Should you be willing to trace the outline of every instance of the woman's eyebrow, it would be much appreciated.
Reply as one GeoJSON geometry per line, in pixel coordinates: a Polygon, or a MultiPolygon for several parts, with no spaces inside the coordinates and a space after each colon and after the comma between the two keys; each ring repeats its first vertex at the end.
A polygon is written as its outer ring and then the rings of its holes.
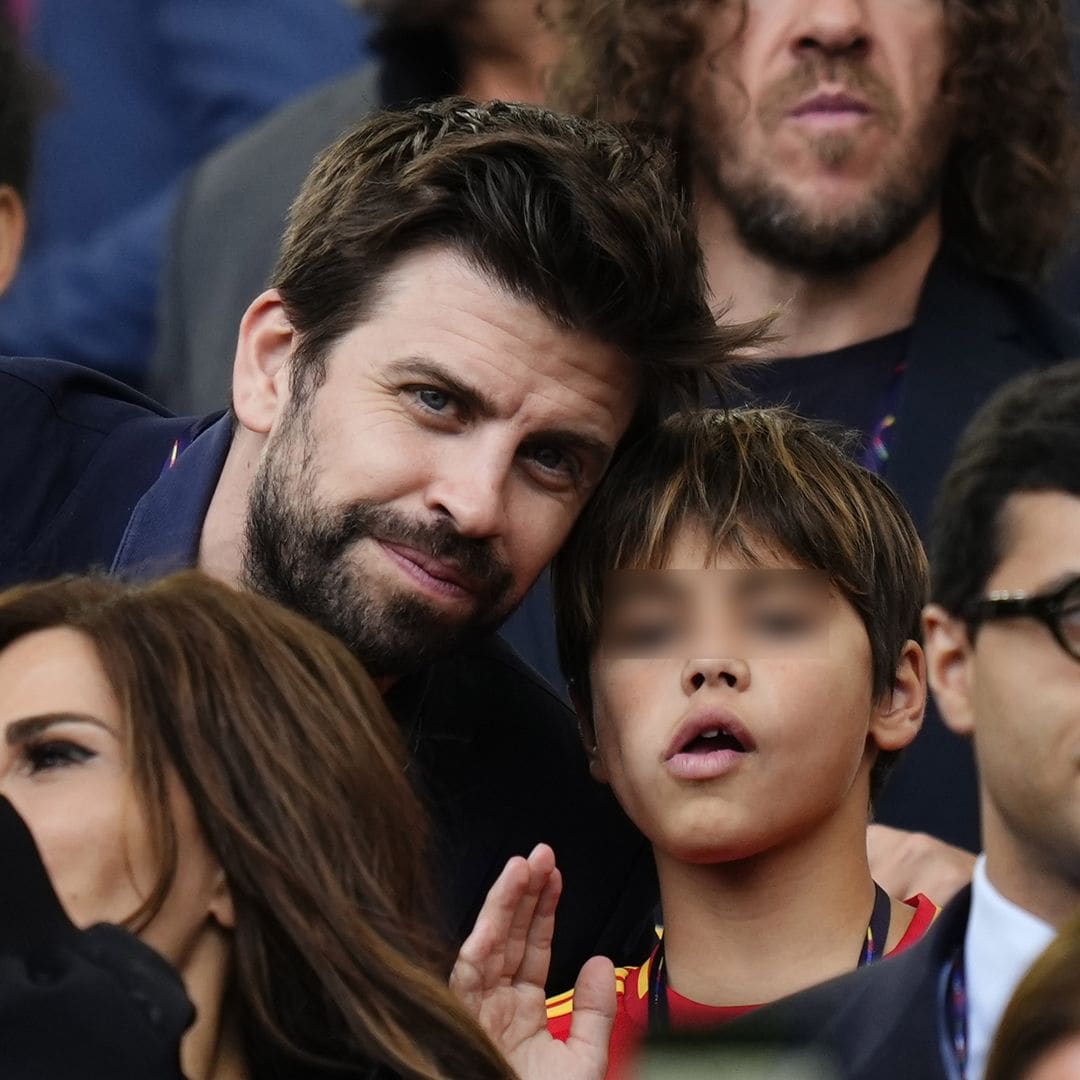
{"type": "Polygon", "coordinates": [[[36,737],[53,726],[65,723],[74,723],[89,724],[99,728],[111,735],[116,735],[111,727],[101,719],[93,715],[71,712],[58,712],[29,716],[12,722],[5,727],[5,742],[10,746],[20,745],[36,737]]]}

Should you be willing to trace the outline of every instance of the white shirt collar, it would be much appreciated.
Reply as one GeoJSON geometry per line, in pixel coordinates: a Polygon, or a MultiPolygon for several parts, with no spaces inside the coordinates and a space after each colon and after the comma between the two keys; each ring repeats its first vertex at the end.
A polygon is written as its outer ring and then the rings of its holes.
{"type": "Polygon", "coordinates": [[[1056,935],[1053,927],[1002,896],[988,879],[985,869],[985,855],[979,855],[974,872],[971,905],[964,946],[964,962],[967,1009],[968,1063],[965,1080],[982,1080],[990,1044],[1002,1014],[1016,986],[1033,963],[1056,935]]]}

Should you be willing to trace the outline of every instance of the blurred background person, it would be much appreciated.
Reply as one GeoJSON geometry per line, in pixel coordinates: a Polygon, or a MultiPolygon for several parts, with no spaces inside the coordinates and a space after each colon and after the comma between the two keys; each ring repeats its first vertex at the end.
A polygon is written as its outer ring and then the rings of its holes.
{"type": "MultiPolygon", "coordinates": [[[[863,433],[860,457],[900,494],[925,537],[933,499],[963,424],[995,389],[1012,377],[1080,354],[1080,329],[1040,301],[1033,290],[1066,237],[1075,199],[1079,148],[1061,0],[1009,0],[989,6],[978,0],[691,0],[567,0],[552,11],[567,51],[553,75],[554,99],[569,110],[635,121],[666,132],[676,143],[686,184],[692,191],[712,289],[736,319],[778,309],[773,362],[745,372],[748,401],[783,405],[863,433]]],[[[930,712],[922,735],[881,796],[879,819],[975,848],[979,841],[975,775],[970,751],[930,712]]]]}
{"type": "MultiPolygon", "coordinates": [[[[141,588],[103,579],[69,579],[0,593],[0,791],[26,821],[65,912],[80,928],[101,922],[122,923],[177,969],[196,1013],[179,1051],[187,1080],[374,1076],[511,1078],[510,1071],[448,993],[428,941],[424,818],[405,774],[404,747],[371,680],[342,644],[297,616],[252,593],[238,593],[194,572],[141,588]]],[[[41,1019],[58,1062],[100,1060],[115,1030],[85,1046],[65,1044],[64,1015],[81,1016],[80,983],[72,982],[54,1015],[41,1019]]],[[[170,1003],[168,973],[159,972],[154,982],[170,1003]]],[[[5,1076],[15,1067],[5,1032],[5,1076]]]]}
{"type": "Polygon", "coordinates": [[[1078,912],[1039,958],[1018,986],[1003,1016],[992,1046],[985,1075],[986,1080],[1073,1080],[1080,1075],[1080,916],[1078,912]]]}
{"type": "Polygon", "coordinates": [[[20,44],[15,20],[0,7],[0,294],[5,291],[15,274],[22,252],[26,230],[28,189],[30,184],[34,133],[39,116],[48,98],[47,81],[24,54],[20,44]]]}
{"type": "Polygon", "coordinates": [[[459,94],[481,101],[496,99],[538,103],[543,98],[543,75],[557,55],[556,38],[542,17],[537,0],[353,0],[373,22],[372,58],[346,75],[279,110],[246,135],[233,141],[201,164],[185,187],[173,220],[163,274],[158,333],[150,390],[160,400],[178,413],[213,411],[228,405],[237,326],[250,301],[265,288],[274,264],[289,206],[317,154],[372,110],[459,94]]]}
{"type": "Polygon", "coordinates": [[[144,382],[152,338],[161,256],[168,219],[184,172],[213,149],[289,98],[353,66],[362,53],[364,21],[341,0],[85,0],[35,0],[26,12],[27,48],[54,76],[60,99],[40,128],[31,198],[34,208],[24,259],[17,281],[0,304],[0,353],[50,356],[90,365],[138,385],[144,382]]]}

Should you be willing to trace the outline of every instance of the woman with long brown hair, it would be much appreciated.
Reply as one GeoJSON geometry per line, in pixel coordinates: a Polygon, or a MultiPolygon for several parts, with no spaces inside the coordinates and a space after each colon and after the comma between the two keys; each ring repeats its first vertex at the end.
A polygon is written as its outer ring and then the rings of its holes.
{"type": "Polygon", "coordinates": [[[102,579],[69,579],[0,594],[0,789],[28,824],[62,905],[76,925],[122,923],[174,964],[196,1009],[196,1020],[183,1039],[179,1060],[188,1079],[366,1076],[509,1078],[513,1073],[445,988],[425,932],[424,816],[406,778],[404,749],[374,685],[340,642],[258,595],[240,594],[194,572],[140,587],[102,579]]]}

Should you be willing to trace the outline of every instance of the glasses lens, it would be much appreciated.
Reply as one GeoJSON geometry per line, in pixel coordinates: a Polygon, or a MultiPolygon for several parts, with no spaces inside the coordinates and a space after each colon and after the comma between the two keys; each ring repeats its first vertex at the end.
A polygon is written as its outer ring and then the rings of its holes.
{"type": "Polygon", "coordinates": [[[1060,635],[1073,655],[1080,658],[1080,578],[1065,591],[1058,613],[1057,619],[1060,635]]]}

